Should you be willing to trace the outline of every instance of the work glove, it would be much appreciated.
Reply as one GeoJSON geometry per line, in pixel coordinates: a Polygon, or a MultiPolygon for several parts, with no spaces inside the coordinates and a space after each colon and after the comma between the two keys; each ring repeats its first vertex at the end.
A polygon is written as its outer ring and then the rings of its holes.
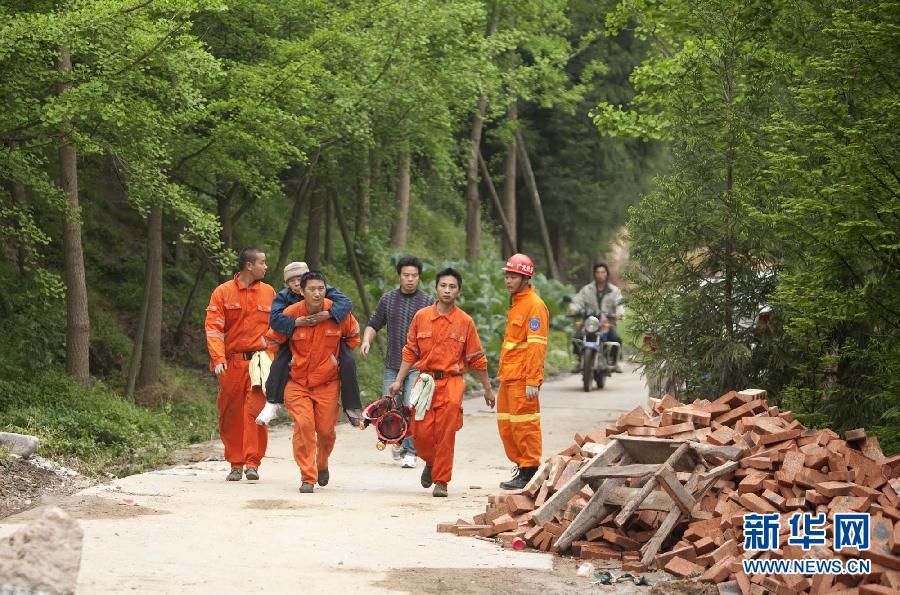
{"type": "Polygon", "coordinates": [[[268,425],[277,414],[279,407],[278,403],[270,403],[268,401],[256,419],[256,423],[259,425],[268,425]]]}
{"type": "Polygon", "coordinates": [[[216,376],[220,376],[224,374],[224,373],[227,369],[227,363],[223,362],[218,364],[217,364],[214,371],[216,376]]]}
{"type": "Polygon", "coordinates": [[[526,399],[532,399],[539,397],[539,387],[527,385],[526,388],[526,399]]]}

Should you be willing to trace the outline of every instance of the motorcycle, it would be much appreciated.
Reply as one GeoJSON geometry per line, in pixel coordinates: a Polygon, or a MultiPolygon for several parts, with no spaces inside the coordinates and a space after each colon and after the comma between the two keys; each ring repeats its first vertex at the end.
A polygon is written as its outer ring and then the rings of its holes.
{"type": "Polygon", "coordinates": [[[593,381],[601,389],[605,387],[606,378],[613,374],[621,347],[621,343],[608,340],[610,324],[605,315],[592,312],[584,312],[584,321],[575,323],[577,331],[572,341],[576,354],[580,354],[580,359],[583,389],[586,393],[591,391],[593,381]]]}

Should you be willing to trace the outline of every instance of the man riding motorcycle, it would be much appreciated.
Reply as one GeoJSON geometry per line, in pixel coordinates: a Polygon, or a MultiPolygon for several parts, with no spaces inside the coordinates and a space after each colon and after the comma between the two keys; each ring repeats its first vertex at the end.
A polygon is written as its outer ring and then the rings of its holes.
{"type": "MultiPolygon", "coordinates": [[[[609,333],[607,339],[621,344],[621,339],[615,329],[616,321],[624,318],[624,309],[621,304],[622,300],[622,294],[618,287],[608,281],[609,275],[609,267],[604,263],[596,263],[593,268],[594,281],[582,287],[569,306],[569,316],[578,316],[587,313],[604,314],[610,323],[609,333]]],[[[615,372],[623,372],[620,363],[621,354],[619,351],[616,355],[615,372]]],[[[575,338],[583,338],[584,330],[580,328],[575,333],[575,338]]],[[[580,361],[580,353],[576,342],[574,349],[580,361]]],[[[573,373],[581,372],[581,366],[579,362],[573,373]]]]}

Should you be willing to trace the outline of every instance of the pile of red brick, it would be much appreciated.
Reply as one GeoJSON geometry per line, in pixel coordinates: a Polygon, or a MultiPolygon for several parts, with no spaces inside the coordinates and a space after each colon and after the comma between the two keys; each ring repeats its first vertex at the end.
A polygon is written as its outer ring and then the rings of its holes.
{"type": "Polygon", "coordinates": [[[728,393],[714,401],[698,400],[687,406],[670,396],[650,400],[650,412],[639,407],[618,419],[615,425],[576,435],[573,446],[549,458],[523,491],[490,496],[486,511],[472,519],[440,524],[437,531],[493,538],[510,547],[519,540],[538,550],[568,552],[580,558],[622,561],[623,570],[644,571],[654,566],[680,577],[695,577],[718,584],[722,593],[899,593],[900,586],[900,456],[884,457],[876,437],[868,437],[863,429],[847,432],[844,440],[832,430],[808,430],[790,413],[768,405],[764,391],[752,389],[728,393]],[[651,441],[687,441],[710,454],[703,465],[714,465],[705,493],[691,474],[662,464],[650,475],[649,465],[622,464],[623,474],[602,488],[595,481],[588,486],[580,476],[614,441],[613,436],[643,437],[651,441]],[[873,571],[866,575],[745,575],[740,562],[747,558],[797,559],[808,558],[867,558],[873,571]],[[833,549],[831,530],[834,512],[868,512],[871,516],[870,550],[833,549]],[[781,512],[780,547],[772,551],[743,551],[743,514],[781,512]],[[788,544],[789,518],[795,512],[827,513],[828,546],[816,545],[807,551],[788,544]],[[603,494],[602,517],[586,529],[581,512],[596,514],[591,485],[603,494]],[[638,508],[633,501],[629,511],[621,510],[652,477],[652,489],[638,508]],[[678,521],[671,533],[655,536],[671,510],[678,521]],[[716,448],[737,454],[735,463],[718,457],[716,448]],[[636,469],[637,477],[624,472],[624,467],[636,469]]]}

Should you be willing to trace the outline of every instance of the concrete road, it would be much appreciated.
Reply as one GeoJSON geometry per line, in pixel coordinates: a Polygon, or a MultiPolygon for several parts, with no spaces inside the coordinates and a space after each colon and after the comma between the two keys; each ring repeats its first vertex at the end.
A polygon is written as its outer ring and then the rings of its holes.
{"type": "MultiPolygon", "coordinates": [[[[454,475],[449,498],[437,499],[419,485],[422,461],[416,470],[401,469],[388,452],[376,451],[374,430],[360,431],[343,423],[330,465],[332,483],[311,495],[298,493],[299,473],[291,456],[289,426],[273,430],[259,482],[226,483],[227,462],[202,462],[131,476],[87,490],[60,504],[81,520],[86,533],[79,583],[79,593],[289,593],[304,589],[327,593],[436,592],[513,593],[538,587],[547,592],[594,591],[586,579],[575,579],[573,562],[555,562],[550,554],[507,551],[488,541],[436,533],[437,522],[467,519],[484,510],[488,495],[499,491],[497,483],[508,478],[513,465],[505,459],[493,415],[480,398],[465,401],[464,428],[458,433],[454,475]]],[[[572,445],[575,432],[602,426],[646,400],[646,388],[636,372],[612,376],[606,389],[583,393],[578,375],[565,376],[546,383],[541,396],[545,457],[572,445]]],[[[1,537],[32,516],[34,511],[7,519],[0,527],[1,537]]],[[[205,446],[210,453],[221,452],[220,443],[205,446]]]]}

